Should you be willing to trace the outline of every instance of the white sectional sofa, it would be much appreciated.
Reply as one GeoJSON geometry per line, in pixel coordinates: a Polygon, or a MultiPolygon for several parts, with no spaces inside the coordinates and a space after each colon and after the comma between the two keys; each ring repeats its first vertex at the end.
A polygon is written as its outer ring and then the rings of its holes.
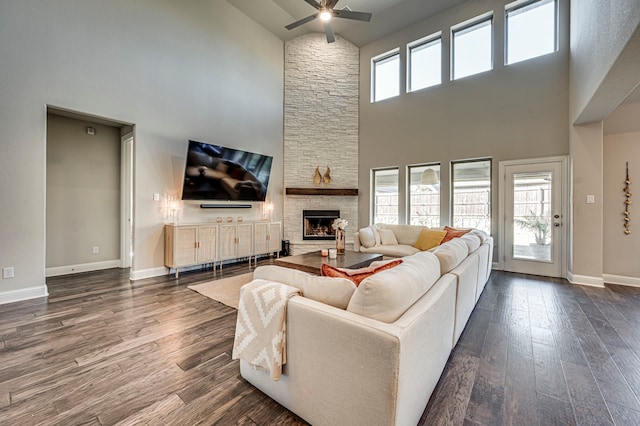
{"type": "Polygon", "coordinates": [[[303,295],[289,298],[286,317],[287,358],[280,381],[271,381],[268,372],[255,369],[245,361],[241,361],[241,375],[266,394],[313,425],[415,425],[421,416],[446,364],[449,355],[461,334],[490,274],[493,238],[481,232],[474,232],[443,244],[432,251],[421,251],[405,257],[400,265],[377,273],[363,280],[358,287],[344,278],[331,278],[341,289],[328,292],[321,282],[328,277],[314,277],[302,272],[275,266],[258,267],[253,276],[301,288],[303,295]]]}

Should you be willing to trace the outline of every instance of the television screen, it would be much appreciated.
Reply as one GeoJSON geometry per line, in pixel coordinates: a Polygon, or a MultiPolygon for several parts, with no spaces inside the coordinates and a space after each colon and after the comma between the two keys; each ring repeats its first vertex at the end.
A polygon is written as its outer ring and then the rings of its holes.
{"type": "Polygon", "coordinates": [[[182,196],[182,200],[190,200],[265,201],[272,161],[272,156],[259,154],[197,141],[189,141],[184,177],[182,196]]]}

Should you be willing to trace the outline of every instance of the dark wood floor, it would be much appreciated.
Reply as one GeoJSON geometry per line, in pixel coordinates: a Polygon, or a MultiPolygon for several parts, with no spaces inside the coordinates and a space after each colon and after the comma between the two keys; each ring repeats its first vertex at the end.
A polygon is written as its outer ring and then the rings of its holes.
{"type": "MultiPolygon", "coordinates": [[[[127,271],[113,270],[48,279],[50,297],[0,306],[0,424],[23,425],[39,424],[82,425],[117,424],[192,425],[196,424],[245,425],[301,424],[305,423],[252,387],[239,376],[238,362],[230,360],[236,311],[186,288],[190,284],[248,272],[246,263],[216,273],[209,271],[182,274],[178,281],[169,276],[129,283],[127,271]]],[[[564,281],[494,271],[419,424],[562,424],[640,424],[640,289],[611,286],[603,290],[570,285],[564,281]]]]}

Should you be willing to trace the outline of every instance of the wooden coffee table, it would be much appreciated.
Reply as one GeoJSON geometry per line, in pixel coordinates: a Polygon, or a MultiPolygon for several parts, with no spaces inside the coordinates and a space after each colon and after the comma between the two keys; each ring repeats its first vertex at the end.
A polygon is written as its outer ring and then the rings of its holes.
{"type": "Polygon", "coordinates": [[[333,266],[343,268],[355,269],[369,266],[374,261],[383,260],[383,255],[375,253],[365,253],[346,250],[344,255],[338,255],[336,259],[331,259],[327,256],[321,256],[321,251],[317,251],[294,256],[291,256],[275,259],[275,264],[279,266],[291,268],[318,275],[320,275],[321,267],[322,263],[327,263],[333,266]]]}

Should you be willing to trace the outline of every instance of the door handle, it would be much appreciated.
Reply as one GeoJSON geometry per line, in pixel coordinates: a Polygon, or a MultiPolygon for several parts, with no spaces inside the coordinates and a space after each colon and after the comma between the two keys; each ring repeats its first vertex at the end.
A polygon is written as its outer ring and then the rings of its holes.
{"type": "Polygon", "coordinates": [[[559,227],[561,224],[559,222],[555,222],[554,225],[555,227],[559,227]]]}
{"type": "Polygon", "coordinates": [[[559,219],[560,217],[561,216],[557,214],[555,215],[554,216],[555,219],[559,219]]]}

